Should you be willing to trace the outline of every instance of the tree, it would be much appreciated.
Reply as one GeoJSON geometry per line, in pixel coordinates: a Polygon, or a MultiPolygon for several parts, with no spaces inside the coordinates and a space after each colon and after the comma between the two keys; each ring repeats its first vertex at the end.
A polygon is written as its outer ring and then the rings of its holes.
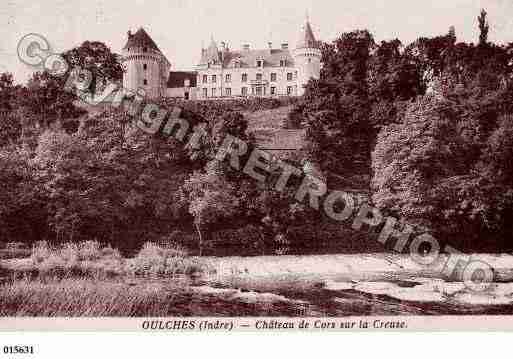
{"type": "Polygon", "coordinates": [[[75,105],[76,96],[64,89],[64,79],[59,77],[54,76],[45,71],[41,73],[37,72],[30,78],[26,86],[21,89],[20,94],[20,107],[26,108],[27,114],[33,119],[31,125],[35,125],[47,129],[52,123],[59,122],[62,126],[62,121],[66,119],[73,119],[78,117],[85,112],[75,105]]]}
{"type": "Polygon", "coordinates": [[[488,42],[489,25],[487,19],[487,12],[483,9],[482,9],[478,18],[478,24],[480,32],[479,39],[479,45],[486,45],[488,42]]]}
{"type": "Polygon", "coordinates": [[[240,203],[234,187],[231,183],[224,178],[220,163],[214,160],[207,164],[205,171],[199,172],[195,172],[184,184],[182,189],[184,194],[183,200],[189,204],[189,212],[194,218],[194,222],[199,238],[200,257],[202,253],[204,238],[204,232],[209,233],[217,223],[224,219],[227,219],[235,215],[240,203]]]}
{"type": "Polygon", "coordinates": [[[448,33],[448,37],[452,39],[453,41],[453,43],[455,43],[457,39],[456,31],[455,26],[450,26],[448,33]]]}
{"type": "Polygon", "coordinates": [[[2,73],[0,76],[0,147],[17,141],[20,136],[22,131],[20,117],[16,110],[16,99],[19,96],[15,96],[19,90],[19,86],[14,86],[12,73],[2,73]]]}
{"type": "Polygon", "coordinates": [[[504,222],[509,220],[512,206],[513,178],[510,166],[504,164],[505,156],[511,156],[513,144],[511,137],[512,125],[510,116],[500,119],[486,109],[490,104],[485,99],[478,103],[474,97],[468,100],[453,93],[450,100],[427,96],[420,98],[409,106],[401,122],[386,127],[380,132],[373,155],[374,176],[372,181],[373,201],[379,207],[397,214],[410,222],[430,228],[440,238],[460,245],[459,249],[472,249],[494,248],[484,239],[495,239],[495,249],[512,231],[504,222]]]}
{"type": "Polygon", "coordinates": [[[328,179],[332,174],[340,176],[349,176],[353,174],[364,175],[368,171],[370,159],[370,143],[374,132],[369,120],[369,113],[370,103],[367,77],[372,50],[374,46],[374,41],[371,34],[367,31],[356,31],[349,33],[344,33],[332,44],[325,44],[322,49],[322,58],[323,66],[321,70],[320,79],[310,81],[305,90],[305,94],[299,106],[303,115],[305,128],[309,142],[307,150],[310,159],[318,163],[323,171],[328,171],[328,179]]]}
{"type": "Polygon", "coordinates": [[[92,79],[89,88],[89,93],[94,94],[109,82],[117,82],[121,80],[123,75],[123,68],[119,60],[119,56],[111,52],[110,48],[101,42],[95,41],[86,41],[79,46],[65,52],[62,55],[69,66],[68,74],[75,68],[91,71],[92,79]]]}
{"type": "Polygon", "coordinates": [[[423,93],[424,89],[422,83],[422,75],[411,56],[409,54],[402,51],[403,47],[400,41],[396,39],[392,41],[382,41],[375,49],[369,63],[368,81],[369,87],[369,96],[371,100],[371,110],[369,120],[372,125],[377,129],[392,122],[396,122],[404,106],[403,103],[410,100],[423,93]]]}
{"type": "Polygon", "coordinates": [[[1,185],[0,198],[0,241],[23,241],[32,242],[45,239],[48,230],[45,204],[46,200],[44,193],[34,175],[33,167],[31,161],[32,153],[28,150],[20,146],[12,145],[0,147],[0,181],[1,185]]]}
{"type": "Polygon", "coordinates": [[[0,112],[10,111],[13,106],[13,102],[14,92],[15,88],[13,84],[13,78],[12,74],[8,73],[0,73],[0,112]]]}

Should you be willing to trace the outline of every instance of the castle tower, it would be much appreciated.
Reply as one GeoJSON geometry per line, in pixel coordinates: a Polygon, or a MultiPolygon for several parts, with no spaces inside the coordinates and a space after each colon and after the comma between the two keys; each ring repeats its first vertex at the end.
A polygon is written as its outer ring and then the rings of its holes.
{"type": "Polygon", "coordinates": [[[298,73],[297,79],[298,89],[298,95],[304,95],[304,87],[311,78],[318,79],[320,75],[321,57],[320,44],[316,40],[308,18],[307,18],[305,23],[301,30],[298,42],[297,42],[296,47],[293,51],[293,55],[298,73]]]}
{"type": "Polygon", "coordinates": [[[166,95],[166,86],[168,74],[171,64],[159,49],[155,43],[142,27],[134,34],[128,31],[128,40],[122,51],[123,59],[123,64],[125,68],[125,72],[123,78],[123,87],[129,90],[136,91],[139,89],[144,89],[147,98],[158,98],[166,95]]]}

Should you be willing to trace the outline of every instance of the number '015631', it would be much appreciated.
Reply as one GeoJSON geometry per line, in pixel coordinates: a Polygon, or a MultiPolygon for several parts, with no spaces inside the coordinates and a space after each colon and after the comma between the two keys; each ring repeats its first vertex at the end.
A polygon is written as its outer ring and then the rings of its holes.
{"type": "Polygon", "coordinates": [[[34,347],[32,346],[14,345],[12,346],[3,346],[3,353],[6,354],[34,354],[34,347]]]}

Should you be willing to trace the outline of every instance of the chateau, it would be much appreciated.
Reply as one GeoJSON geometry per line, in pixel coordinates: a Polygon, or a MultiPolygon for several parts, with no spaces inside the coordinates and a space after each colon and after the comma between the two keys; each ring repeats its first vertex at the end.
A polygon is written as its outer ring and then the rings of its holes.
{"type": "Polygon", "coordinates": [[[130,90],[144,89],[148,97],[166,97],[188,99],[216,99],[245,97],[301,96],[304,92],[304,87],[310,78],[319,78],[321,57],[320,44],[315,37],[308,18],[303,25],[297,42],[292,46],[285,42],[275,49],[270,41],[266,49],[251,49],[250,44],[244,44],[240,50],[231,50],[225,41],[219,44],[212,38],[207,49],[201,49],[200,61],[196,66],[196,71],[186,72],[170,71],[171,64],[145,30],[141,28],[134,34],[128,31],[128,39],[122,53],[125,70],[123,81],[124,87],[130,90]]]}

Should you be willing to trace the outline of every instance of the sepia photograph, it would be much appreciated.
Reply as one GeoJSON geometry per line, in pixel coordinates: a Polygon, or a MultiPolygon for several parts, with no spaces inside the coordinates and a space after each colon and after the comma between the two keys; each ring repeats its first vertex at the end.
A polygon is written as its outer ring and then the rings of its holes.
{"type": "MultiPolygon", "coordinates": [[[[221,331],[304,331],[513,330],[513,2],[504,0],[396,1],[371,0],[347,1],[282,0],[277,1],[129,0],[53,0],[44,2],[4,0],[0,11],[0,331],[50,330],[221,331]]],[[[5,346],[3,354],[30,353],[30,347],[5,346]]]]}

